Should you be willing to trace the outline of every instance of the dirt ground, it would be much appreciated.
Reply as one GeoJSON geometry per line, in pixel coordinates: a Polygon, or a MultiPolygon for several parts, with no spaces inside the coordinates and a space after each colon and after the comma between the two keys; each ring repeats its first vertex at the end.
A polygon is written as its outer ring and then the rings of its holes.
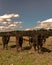
{"type": "MultiPolygon", "coordinates": [[[[15,37],[11,37],[8,45],[8,50],[4,49],[3,50],[2,39],[0,36],[0,65],[52,65],[52,37],[47,38],[46,41],[46,42],[43,46],[43,54],[38,54],[36,50],[36,53],[33,47],[31,49],[29,43],[26,39],[26,41],[23,41],[23,48],[22,52],[19,48],[20,51],[17,52],[16,49],[16,42],[15,37]]],[[[26,38],[27,40],[27,37],[26,38]]]]}

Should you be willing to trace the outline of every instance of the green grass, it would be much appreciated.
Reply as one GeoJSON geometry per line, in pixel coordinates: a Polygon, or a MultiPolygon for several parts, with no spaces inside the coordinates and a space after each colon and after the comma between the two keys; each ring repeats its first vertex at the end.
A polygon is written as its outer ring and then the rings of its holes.
{"type": "MultiPolygon", "coordinates": [[[[2,41],[0,37],[0,65],[52,65],[52,52],[48,53],[49,52],[45,52],[42,54],[38,54],[38,53],[34,51],[33,46],[31,49],[27,50],[26,49],[22,51],[18,52],[16,51],[16,47],[12,48],[10,47],[13,45],[15,45],[15,37],[11,37],[10,41],[9,42],[9,46],[8,50],[3,50],[2,47],[2,41]]],[[[44,44],[44,47],[50,50],[52,50],[52,38],[51,37],[47,39],[46,44],[44,44]]],[[[23,42],[23,47],[29,46],[28,42],[26,41],[23,42]]]]}

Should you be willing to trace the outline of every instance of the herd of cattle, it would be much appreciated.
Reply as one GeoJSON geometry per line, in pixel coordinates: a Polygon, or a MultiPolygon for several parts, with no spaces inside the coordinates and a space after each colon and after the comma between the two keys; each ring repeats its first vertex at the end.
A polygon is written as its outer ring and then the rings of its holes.
{"type": "MultiPolygon", "coordinates": [[[[29,45],[32,47],[33,46],[36,52],[36,47],[38,51],[38,52],[42,51],[42,47],[45,42],[46,42],[46,38],[48,38],[46,36],[41,34],[42,33],[38,33],[34,32],[33,34],[29,36],[29,40],[27,41],[29,41],[29,45]]],[[[17,35],[19,34],[14,35],[16,36],[16,43],[17,51],[20,46],[21,48],[22,50],[23,39],[24,41],[23,36],[22,34],[17,35]]],[[[6,49],[4,48],[8,49],[8,43],[10,39],[10,35],[6,35],[6,34],[2,36],[3,45],[3,49],[6,49]]],[[[49,35],[48,36],[49,38],[49,35]]]]}

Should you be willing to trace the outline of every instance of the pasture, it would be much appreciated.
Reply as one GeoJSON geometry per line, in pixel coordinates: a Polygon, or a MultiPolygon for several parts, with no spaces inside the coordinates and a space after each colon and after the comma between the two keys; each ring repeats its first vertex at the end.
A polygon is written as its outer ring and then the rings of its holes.
{"type": "MultiPolygon", "coordinates": [[[[0,36],[0,65],[52,65],[52,37],[47,38],[46,42],[43,46],[43,54],[39,54],[36,52],[35,51],[33,47],[32,48],[28,47],[30,46],[28,40],[28,37],[26,37],[27,40],[25,41],[23,41],[23,50],[22,51],[18,51],[17,53],[16,48],[16,42],[15,37],[11,37],[8,45],[8,50],[4,49],[3,48],[2,43],[2,39],[0,36]]],[[[20,49],[19,48],[19,50],[20,50],[20,49]]]]}

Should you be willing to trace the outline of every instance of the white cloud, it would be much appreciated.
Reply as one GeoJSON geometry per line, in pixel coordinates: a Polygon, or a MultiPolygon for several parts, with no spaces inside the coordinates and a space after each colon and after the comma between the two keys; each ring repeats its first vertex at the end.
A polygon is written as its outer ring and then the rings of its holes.
{"type": "MultiPolygon", "coordinates": [[[[0,30],[3,31],[11,31],[16,29],[17,27],[17,29],[22,27],[21,24],[23,22],[14,22],[10,24],[7,26],[2,25],[4,26],[0,26],[0,30]]],[[[6,22],[5,24],[7,24],[6,22]]]]}
{"type": "Polygon", "coordinates": [[[6,19],[6,21],[11,22],[13,20],[9,19],[6,19]]]}
{"type": "Polygon", "coordinates": [[[14,22],[14,24],[22,24],[22,22],[14,22]]]}
{"type": "Polygon", "coordinates": [[[0,26],[0,29],[4,28],[4,26],[0,26]]]}
{"type": "Polygon", "coordinates": [[[0,22],[1,24],[4,23],[9,23],[13,20],[9,19],[4,19],[0,18],[0,22]]]}
{"type": "Polygon", "coordinates": [[[14,22],[13,23],[12,18],[16,18],[19,17],[19,14],[6,14],[2,16],[0,16],[0,31],[11,31],[16,29],[14,28],[20,28],[20,27],[22,23],[23,22],[14,22]]]}
{"type": "Polygon", "coordinates": [[[5,30],[5,27],[4,26],[0,26],[0,30],[3,31],[5,30]]]}
{"type": "Polygon", "coordinates": [[[5,20],[1,18],[0,17],[0,22],[3,22],[5,20]]]}
{"type": "Polygon", "coordinates": [[[37,28],[42,29],[40,28],[48,29],[52,28],[52,19],[51,18],[40,22],[35,28],[36,28],[39,29],[37,28]]]}
{"type": "Polygon", "coordinates": [[[10,27],[14,27],[18,25],[18,26],[21,25],[22,22],[14,22],[8,26],[10,27]]]}
{"type": "Polygon", "coordinates": [[[42,21],[42,23],[48,22],[52,22],[52,18],[42,21]]]}
{"type": "Polygon", "coordinates": [[[1,19],[9,19],[19,17],[19,14],[6,14],[2,16],[0,16],[1,19]]]}
{"type": "Polygon", "coordinates": [[[0,16],[0,23],[5,22],[12,22],[12,18],[16,18],[20,16],[17,14],[6,14],[2,16],[0,16]]]}
{"type": "Polygon", "coordinates": [[[11,24],[11,22],[0,22],[0,24],[5,25],[11,24]]]}
{"type": "Polygon", "coordinates": [[[25,31],[34,30],[32,28],[28,28],[26,29],[25,30],[25,31]]]}

